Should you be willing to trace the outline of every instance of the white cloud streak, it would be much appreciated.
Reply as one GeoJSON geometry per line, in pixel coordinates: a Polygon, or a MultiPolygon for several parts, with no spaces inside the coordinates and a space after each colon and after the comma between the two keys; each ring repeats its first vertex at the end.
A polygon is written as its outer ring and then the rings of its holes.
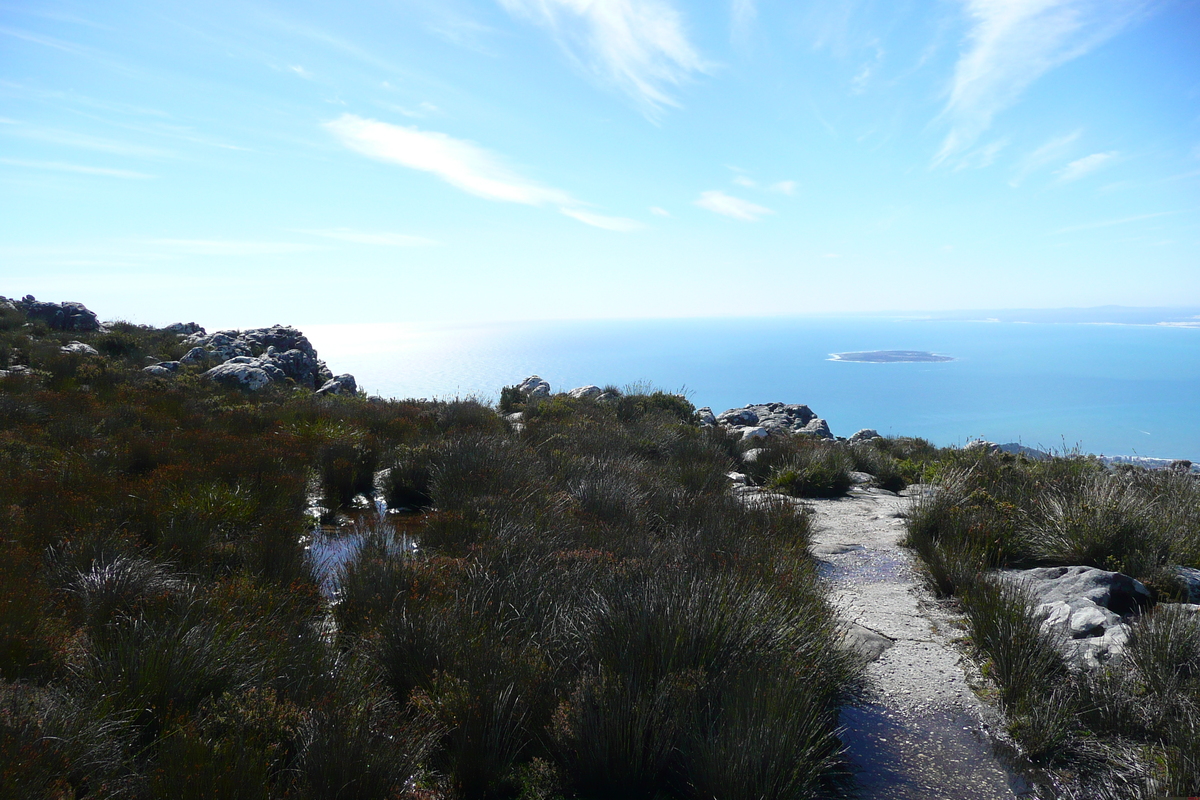
{"type": "Polygon", "coordinates": [[[424,237],[387,232],[367,232],[344,228],[335,228],[331,229],[303,229],[296,232],[353,243],[397,247],[429,246],[438,244],[438,242],[424,237]]]}
{"type": "Polygon", "coordinates": [[[771,185],[769,188],[773,191],[781,193],[789,196],[794,195],[797,188],[797,182],[793,180],[784,180],[771,185]]]}
{"type": "Polygon", "coordinates": [[[7,158],[0,158],[0,164],[33,169],[67,172],[125,179],[153,179],[155,176],[149,174],[127,170],[110,168],[96,167],[58,162],[33,161],[7,158]]]}
{"type": "Polygon", "coordinates": [[[649,208],[650,213],[656,216],[664,217],[668,217],[668,218],[673,216],[670,212],[663,208],[655,206],[649,208]]]}
{"type": "Polygon", "coordinates": [[[497,0],[511,14],[526,18],[548,29],[574,62],[600,82],[612,85],[632,98],[648,116],[656,116],[667,106],[679,107],[670,92],[694,74],[705,72],[710,68],[688,39],[680,13],[666,0],[497,0]]]}
{"type": "Polygon", "coordinates": [[[630,232],[642,229],[646,226],[635,220],[625,218],[606,216],[578,209],[560,208],[561,213],[587,225],[611,231],[622,232],[630,232]]]}
{"type": "Polygon", "coordinates": [[[567,193],[535,183],[515,173],[499,156],[469,141],[456,139],[442,133],[395,125],[346,114],[324,125],[344,146],[368,157],[431,173],[459,189],[485,199],[537,206],[545,204],[574,205],[573,201],[567,193]]]}
{"type": "Polygon", "coordinates": [[[728,195],[719,190],[704,191],[695,202],[695,205],[721,215],[745,221],[757,221],[761,216],[776,213],[770,209],[739,198],[728,195]]]}
{"type": "Polygon", "coordinates": [[[996,115],[1013,104],[1028,87],[1046,72],[1089,51],[1124,28],[1140,14],[1147,5],[1147,0],[963,0],[970,25],[963,54],[958,60],[947,103],[941,115],[950,122],[950,130],[934,160],[935,165],[968,148],[991,124],[996,115]]]}
{"type": "Polygon", "coordinates": [[[624,218],[604,216],[579,207],[584,205],[564,191],[539,184],[520,175],[508,166],[500,156],[472,142],[453,138],[443,133],[396,125],[346,114],[324,125],[344,146],[367,157],[433,174],[460,190],[484,199],[535,206],[554,205],[565,215],[591,226],[619,232],[628,232],[642,227],[641,223],[624,218]]]}
{"type": "Polygon", "coordinates": [[[1118,155],[1117,150],[1101,153],[1095,153],[1073,161],[1057,173],[1060,181],[1065,182],[1073,181],[1083,177],[1099,169],[1118,155]]]}

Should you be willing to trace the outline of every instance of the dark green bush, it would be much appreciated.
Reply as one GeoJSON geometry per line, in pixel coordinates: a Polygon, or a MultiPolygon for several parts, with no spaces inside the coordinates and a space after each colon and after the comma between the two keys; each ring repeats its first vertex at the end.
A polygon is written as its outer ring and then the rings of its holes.
{"type": "Polygon", "coordinates": [[[852,484],[850,473],[853,463],[849,457],[839,449],[832,446],[819,445],[799,449],[773,473],[766,484],[768,488],[798,497],[835,497],[845,494],[852,484]]]}

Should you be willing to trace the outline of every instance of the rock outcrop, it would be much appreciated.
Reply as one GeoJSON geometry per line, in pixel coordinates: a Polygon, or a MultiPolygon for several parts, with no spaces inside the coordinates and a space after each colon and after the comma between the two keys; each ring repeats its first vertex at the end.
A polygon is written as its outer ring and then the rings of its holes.
{"type": "Polygon", "coordinates": [[[97,331],[102,327],[95,313],[81,303],[68,301],[60,303],[38,301],[30,294],[19,300],[9,302],[12,306],[23,311],[29,320],[39,320],[45,322],[51,329],[67,331],[97,331]]]}
{"type": "Polygon", "coordinates": [[[1200,604],[1200,569],[1177,566],[1175,568],[1175,578],[1183,593],[1188,604],[1200,604]]]}
{"type": "Polygon", "coordinates": [[[551,386],[548,382],[536,375],[532,375],[524,380],[517,388],[524,396],[531,398],[542,398],[549,397],[551,393],[551,386]]]}
{"type": "Polygon", "coordinates": [[[61,347],[60,351],[66,354],[72,354],[90,356],[99,356],[98,351],[90,345],[76,340],[71,340],[68,344],[61,347]]]}
{"type": "Polygon", "coordinates": [[[1133,578],[1123,574],[1085,566],[1068,566],[1005,571],[1000,574],[1026,588],[1037,603],[1035,613],[1041,621],[1041,630],[1056,636],[1069,663],[1079,668],[1092,669],[1123,655],[1131,630],[1128,620],[1151,602],[1151,594],[1145,586],[1133,578]]]}
{"type": "Polygon", "coordinates": [[[332,378],[325,382],[315,393],[319,395],[353,395],[357,393],[357,385],[354,376],[350,374],[343,374],[332,378]]]}
{"type": "Polygon", "coordinates": [[[575,388],[569,391],[568,395],[573,398],[598,398],[604,393],[600,386],[593,385],[589,385],[575,388]]]}
{"type": "Polygon", "coordinates": [[[740,435],[744,439],[786,433],[803,433],[827,439],[833,438],[828,425],[824,420],[817,417],[807,405],[777,403],[749,404],[741,408],[727,410],[716,416],[708,406],[696,411],[697,418],[702,426],[720,425],[740,435]]]}
{"type": "Polygon", "coordinates": [[[208,334],[194,323],[178,323],[171,328],[181,334],[194,327],[194,331],[182,340],[192,348],[178,361],[182,364],[195,365],[215,364],[204,375],[215,381],[256,389],[272,382],[291,382],[310,389],[324,388],[334,377],[307,338],[295,327],[278,325],[242,331],[226,330],[208,334]]]}

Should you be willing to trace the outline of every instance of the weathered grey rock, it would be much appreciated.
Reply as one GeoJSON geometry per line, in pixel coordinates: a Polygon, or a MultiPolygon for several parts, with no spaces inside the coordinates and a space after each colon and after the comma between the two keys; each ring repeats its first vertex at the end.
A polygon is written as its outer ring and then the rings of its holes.
{"type": "Polygon", "coordinates": [[[849,476],[852,484],[857,485],[861,485],[870,484],[875,481],[875,476],[865,472],[857,471],[850,471],[849,476]]]}
{"type": "Polygon", "coordinates": [[[261,359],[256,364],[274,380],[291,380],[301,386],[312,389],[325,384],[334,377],[305,336],[297,329],[290,326],[277,325],[267,328],[248,329],[244,331],[226,330],[207,335],[201,327],[182,341],[193,347],[180,361],[189,364],[202,364],[214,361],[224,363],[240,358],[252,358],[261,359]]]}
{"type": "Polygon", "coordinates": [[[31,294],[13,304],[25,313],[30,320],[38,320],[46,322],[51,329],[73,331],[93,331],[100,330],[101,326],[95,313],[86,308],[82,303],[72,302],[55,303],[36,300],[31,294]]]}
{"type": "Polygon", "coordinates": [[[748,476],[740,472],[732,471],[725,474],[731,483],[744,485],[748,483],[748,476]]]}
{"type": "Polygon", "coordinates": [[[195,334],[204,334],[206,329],[194,322],[183,323],[177,322],[166,326],[165,330],[181,335],[189,336],[195,334]]]}
{"type": "Polygon", "coordinates": [[[881,495],[895,497],[899,496],[896,492],[878,487],[866,485],[857,485],[852,487],[847,491],[851,495],[859,496],[866,495],[881,495]]]}
{"type": "Polygon", "coordinates": [[[939,487],[937,485],[916,483],[918,484],[911,484],[898,492],[898,495],[902,497],[913,497],[918,498],[931,497],[937,493],[939,487]]]}
{"type": "Polygon", "coordinates": [[[350,374],[343,374],[330,379],[317,390],[316,394],[321,395],[347,395],[352,396],[357,393],[357,385],[354,376],[350,374]]]}
{"type": "Polygon", "coordinates": [[[699,409],[695,412],[695,416],[700,427],[714,427],[717,423],[716,418],[711,408],[706,406],[699,409]]]}
{"type": "Polygon", "coordinates": [[[1178,566],[1173,569],[1175,569],[1176,579],[1185,593],[1187,603],[1200,603],[1200,569],[1178,566]]]}
{"type": "Polygon", "coordinates": [[[214,353],[199,346],[192,348],[184,355],[179,359],[180,363],[192,365],[198,365],[207,363],[216,357],[214,353]]]}
{"type": "MultiPolygon", "coordinates": [[[[816,417],[808,406],[800,404],[766,403],[768,404],[750,404],[742,408],[727,410],[715,416],[714,422],[746,438],[746,429],[762,429],[772,436],[799,432],[816,417]]],[[[705,409],[710,415],[712,409],[705,409]]]]}
{"type": "Polygon", "coordinates": [[[551,392],[551,386],[548,382],[536,375],[532,375],[520,383],[517,389],[528,397],[548,397],[551,392]]]}
{"type": "Polygon", "coordinates": [[[0,370],[0,378],[19,377],[31,375],[33,371],[28,366],[22,365],[13,365],[5,370],[0,370]]]}
{"type": "Polygon", "coordinates": [[[722,424],[735,426],[756,425],[758,421],[758,415],[750,405],[740,409],[730,409],[716,416],[716,420],[722,424]]]}
{"type": "MultiPolygon", "coordinates": [[[[231,361],[219,365],[203,373],[204,377],[224,385],[236,386],[254,391],[259,390],[271,382],[272,378],[267,372],[255,363],[240,363],[231,361]]],[[[255,359],[248,359],[249,362],[255,362],[255,359]]]]}
{"type": "Polygon", "coordinates": [[[886,650],[893,646],[894,640],[884,635],[856,623],[849,623],[843,633],[843,645],[857,656],[866,664],[878,660],[886,650]]]}
{"type": "Polygon", "coordinates": [[[1001,573],[1004,578],[1018,583],[1028,590],[1036,603],[1035,613],[1040,620],[1042,631],[1057,636],[1064,655],[1075,668],[1093,669],[1122,656],[1131,634],[1129,620],[1152,600],[1148,589],[1138,581],[1124,574],[1083,566],[1069,566],[1005,571],[1001,573]]]}
{"type": "Polygon", "coordinates": [[[878,432],[873,429],[861,429],[850,436],[848,441],[852,443],[866,442],[878,438],[882,438],[878,432]]]}
{"type": "Polygon", "coordinates": [[[765,427],[757,426],[747,426],[739,429],[740,431],[742,440],[761,438],[765,438],[769,435],[768,431],[765,427]]]}
{"type": "Polygon", "coordinates": [[[832,439],[834,438],[826,421],[819,418],[813,418],[797,432],[815,436],[826,439],[832,439]]]}
{"type": "Polygon", "coordinates": [[[998,452],[1001,446],[992,442],[980,439],[970,441],[964,446],[963,450],[971,451],[982,450],[988,452],[998,452]]]}
{"type": "Polygon", "coordinates": [[[178,371],[180,364],[178,361],[165,361],[144,367],[142,371],[151,375],[163,377],[168,376],[178,371]]]}
{"type": "Polygon", "coordinates": [[[598,398],[603,392],[600,386],[589,385],[572,389],[567,393],[570,397],[578,399],[583,398],[598,398]]]}
{"type": "Polygon", "coordinates": [[[68,344],[61,347],[60,351],[65,354],[75,354],[89,356],[98,356],[99,352],[92,346],[76,340],[71,340],[68,344]]]}

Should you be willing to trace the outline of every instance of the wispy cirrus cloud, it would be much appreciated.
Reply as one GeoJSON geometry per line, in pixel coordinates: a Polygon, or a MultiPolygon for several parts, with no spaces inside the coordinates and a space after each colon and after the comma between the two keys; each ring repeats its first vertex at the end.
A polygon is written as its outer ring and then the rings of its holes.
{"type": "Polygon", "coordinates": [[[694,204],[700,207],[721,215],[745,221],[756,221],[765,215],[776,213],[773,210],[742,199],[728,195],[719,190],[703,191],[694,204]]]}
{"type": "Polygon", "coordinates": [[[598,214],[585,208],[588,204],[578,201],[567,192],[535,182],[519,174],[498,155],[472,142],[453,138],[443,133],[365,119],[349,113],[323,125],[347,148],[373,159],[431,173],[460,190],[484,199],[535,206],[556,205],[562,213],[585,224],[609,230],[625,232],[643,226],[632,220],[598,214]]]}
{"type": "Polygon", "coordinates": [[[1138,215],[1071,226],[1066,227],[1055,230],[1054,235],[1093,229],[1103,228],[1167,216],[1172,216],[1185,212],[1179,211],[1166,211],[1138,215]]]}
{"type": "Polygon", "coordinates": [[[644,224],[635,220],[598,214],[578,209],[568,208],[561,208],[560,212],[565,215],[585,224],[606,230],[621,232],[631,232],[645,228],[644,224]]]}
{"type": "Polygon", "coordinates": [[[148,174],[129,170],[82,165],[60,162],[35,161],[9,158],[0,158],[0,164],[33,169],[74,173],[126,179],[152,179],[156,176],[148,174]]]}
{"type": "Polygon", "coordinates": [[[609,84],[631,97],[649,117],[657,115],[667,106],[679,107],[671,92],[694,74],[707,72],[710,67],[688,39],[681,15],[668,0],[497,0],[509,13],[529,19],[547,28],[576,64],[602,83],[609,84]]]}
{"type": "Polygon", "coordinates": [[[746,44],[749,40],[751,31],[757,18],[757,0],[732,0],[731,9],[731,40],[736,44],[746,44]]]}
{"type": "Polygon", "coordinates": [[[353,243],[397,247],[429,246],[439,244],[434,240],[418,236],[388,232],[367,232],[342,227],[327,229],[301,229],[296,232],[353,243]]]}
{"type": "Polygon", "coordinates": [[[1079,179],[1099,169],[1109,162],[1118,155],[1118,150],[1100,153],[1095,153],[1073,161],[1057,173],[1061,182],[1067,182],[1079,179]]]}
{"type": "Polygon", "coordinates": [[[1082,130],[1078,130],[1072,133],[1052,138],[1021,159],[1016,172],[1008,184],[1013,187],[1017,187],[1027,179],[1032,173],[1049,164],[1062,159],[1073,143],[1079,139],[1082,134],[1082,130]]]}
{"type": "Polygon", "coordinates": [[[47,143],[117,155],[148,158],[167,158],[175,156],[174,152],[168,150],[71,131],[18,124],[13,127],[5,129],[4,133],[47,143]]]}
{"type": "Polygon", "coordinates": [[[957,62],[948,100],[941,115],[951,126],[934,161],[935,166],[969,148],[990,125],[997,114],[1013,104],[1030,85],[1051,69],[1084,54],[1128,26],[1146,10],[1149,0],[963,0],[969,24],[964,51],[957,62]]]}
{"type": "Polygon", "coordinates": [[[130,240],[133,245],[143,247],[162,255],[237,256],[249,256],[286,254],[325,249],[320,246],[293,242],[199,239],[153,238],[130,240]]]}

